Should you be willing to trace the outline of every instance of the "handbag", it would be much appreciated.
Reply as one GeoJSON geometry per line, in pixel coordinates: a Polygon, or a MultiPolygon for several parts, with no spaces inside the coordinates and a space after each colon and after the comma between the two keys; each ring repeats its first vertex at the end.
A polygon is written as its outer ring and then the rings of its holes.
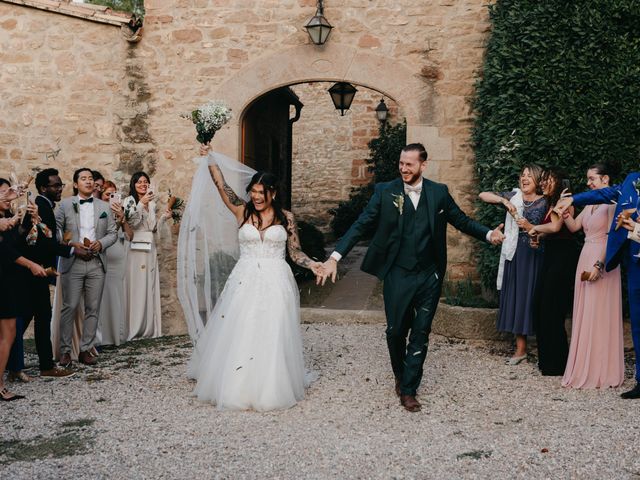
{"type": "Polygon", "coordinates": [[[130,250],[150,252],[151,251],[151,247],[154,239],[153,232],[147,231],[141,231],[137,232],[134,232],[134,236],[130,244],[130,250]]]}

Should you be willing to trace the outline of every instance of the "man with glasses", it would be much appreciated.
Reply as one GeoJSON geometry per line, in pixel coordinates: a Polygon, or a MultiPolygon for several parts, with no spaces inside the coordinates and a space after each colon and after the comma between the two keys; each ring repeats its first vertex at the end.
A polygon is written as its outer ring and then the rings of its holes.
{"type": "Polygon", "coordinates": [[[93,197],[101,200],[104,189],[105,179],[101,173],[96,170],[92,170],[92,174],[94,181],[93,197]]]}
{"type": "MultiPolygon", "coordinates": [[[[58,239],[56,222],[54,212],[55,203],[60,201],[64,186],[56,169],[49,168],[39,172],[36,177],[35,184],[39,194],[35,200],[41,220],[51,232],[49,236],[44,228],[39,227],[37,240],[34,245],[23,244],[20,247],[24,256],[46,268],[50,267],[55,268],[57,256],[68,257],[72,255],[71,247],[61,244],[58,239]]],[[[71,370],[54,366],[50,329],[52,313],[48,279],[25,274],[24,284],[26,290],[20,294],[20,308],[23,318],[25,330],[33,317],[36,349],[39,359],[40,375],[48,377],[66,377],[74,374],[71,370]]],[[[83,254],[87,252],[77,251],[72,254],[83,254]]]]}

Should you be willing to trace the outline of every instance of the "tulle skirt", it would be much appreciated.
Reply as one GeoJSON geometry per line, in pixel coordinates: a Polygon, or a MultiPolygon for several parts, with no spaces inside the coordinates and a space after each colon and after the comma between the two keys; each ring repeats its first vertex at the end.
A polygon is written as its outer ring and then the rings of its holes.
{"type": "Polygon", "coordinates": [[[290,268],[283,259],[241,258],[231,273],[203,332],[197,342],[188,367],[188,377],[198,380],[193,394],[200,400],[211,402],[219,408],[239,410],[250,409],[262,411],[289,408],[304,397],[305,373],[299,318],[299,293],[290,268]]]}

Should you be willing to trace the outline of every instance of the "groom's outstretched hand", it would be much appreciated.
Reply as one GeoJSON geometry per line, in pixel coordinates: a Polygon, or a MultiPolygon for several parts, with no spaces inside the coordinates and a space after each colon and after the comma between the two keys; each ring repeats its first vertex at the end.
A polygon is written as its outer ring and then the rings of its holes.
{"type": "Polygon", "coordinates": [[[337,275],[337,262],[334,258],[330,258],[322,264],[322,268],[323,272],[318,278],[317,276],[316,284],[324,286],[326,282],[327,278],[331,278],[332,282],[335,283],[337,275]]]}
{"type": "Polygon", "coordinates": [[[494,245],[499,245],[503,242],[505,237],[502,231],[504,224],[501,223],[498,227],[491,231],[490,240],[491,244],[494,245]]]}

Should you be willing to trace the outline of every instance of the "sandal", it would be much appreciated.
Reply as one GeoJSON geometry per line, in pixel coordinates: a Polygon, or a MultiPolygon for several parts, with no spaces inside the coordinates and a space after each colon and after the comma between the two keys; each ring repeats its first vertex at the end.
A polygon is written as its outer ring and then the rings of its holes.
{"type": "Polygon", "coordinates": [[[0,400],[5,401],[11,401],[20,399],[24,399],[25,397],[21,395],[15,394],[7,390],[6,386],[5,388],[0,389],[0,400]]]}
{"type": "Polygon", "coordinates": [[[28,375],[21,370],[16,372],[12,371],[8,372],[7,379],[11,382],[15,382],[28,383],[30,382],[34,379],[28,375]]]}
{"type": "Polygon", "coordinates": [[[506,366],[507,365],[514,366],[519,364],[525,360],[527,359],[527,354],[523,354],[525,355],[518,356],[514,356],[505,361],[506,366]]]}

